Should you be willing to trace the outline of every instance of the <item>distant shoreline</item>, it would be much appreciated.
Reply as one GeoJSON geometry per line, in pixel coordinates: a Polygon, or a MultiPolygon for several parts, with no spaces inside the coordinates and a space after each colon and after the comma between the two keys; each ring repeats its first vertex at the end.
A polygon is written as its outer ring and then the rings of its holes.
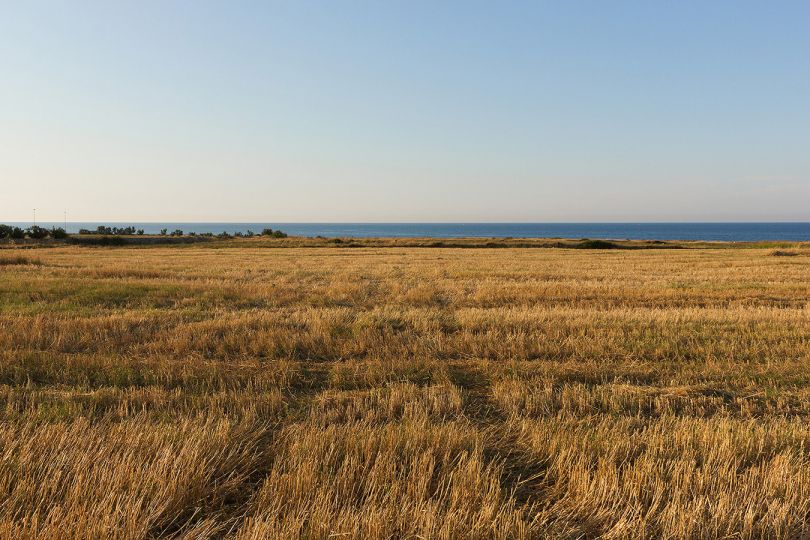
{"type": "Polygon", "coordinates": [[[325,238],[297,237],[275,238],[267,236],[239,237],[213,237],[194,235],[175,236],[165,235],[112,235],[82,234],[59,240],[51,238],[39,239],[0,239],[0,249],[32,249],[68,247],[105,248],[158,248],[175,247],[180,248],[196,246],[207,249],[313,249],[367,250],[396,249],[535,250],[635,251],[640,250],[670,251],[712,249],[771,249],[774,255],[799,255],[810,256],[810,242],[788,241],[733,242],[713,241],[673,241],[651,240],[533,238],[362,238],[325,238]]]}
{"type": "MultiPolygon", "coordinates": [[[[75,233],[82,229],[95,229],[98,225],[131,226],[144,230],[146,234],[158,234],[161,229],[182,230],[186,233],[211,234],[244,232],[251,230],[257,233],[266,228],[279,229],[292,236],[336,238],[430,238],[441,239],[464,238],[517,238],[526,239],[549,238],[573,239],[691,241],[724,242],[792,241],[810,241],[810,222],[646,223],[567,223],[285,223],[279,222],[257,223],[181,222],[72,222],[68,221],[67,232],[75,233]]],[[[65,227],[65,222],[37,222],[42,227],[65,227]]],[[[7,223],[28,228],[31,222],[7,223]]]]}

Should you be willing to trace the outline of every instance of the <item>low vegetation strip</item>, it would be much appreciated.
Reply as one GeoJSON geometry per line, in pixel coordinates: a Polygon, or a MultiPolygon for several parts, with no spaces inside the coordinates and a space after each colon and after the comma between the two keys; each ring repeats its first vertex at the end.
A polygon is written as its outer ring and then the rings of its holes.
{"type": "Polygon", "coordinates": [[[437,238],[386,238],[370,237],[364,238],[290,237],[283,231],[265,228],[259,233],[249,230],[245,231],[213,233],[185,232],[179,229],[170,232],[165,228],[160,230],[159,234],[145,234],[144,230],[131,226],[121,227],[99,226],[94,230],[81,229],[78,234],[69,234],[62,228],[47,229],[35,226],[26,229],[0,224],[0,245],[57,246],[64,244],[91,246],[142,246],[166,244],[191,244],[201,242],[210,242],[216,247],[246,248],[250,247],[323,248],[383,248],[387,247],[406,248],[448,248],[487,249],[508,248],[517,249],[540,248],[581,249],[585,250],[696,249],[741,248],[758,249],[771,247],[773,256],[790,256],[810,253],[810,242],[722,242],[659,240],[544,238],[437,238]]]}
{"type": "Polygon", "coordinates": [[[20,255],[15,255],[13,256],[0,256],[0,266],[27,265],[39,265],[43,263],[38,259],[27,257],[20,255]]]}
{"type": "MultiPolygon", "coordinates": [[[[36,251],[9,244],[0,256],[0,538],[649,538],[800,538],[810,536],[810,280],[810,256],[774,256],[774,249],[804,255],[807,245],[677,245],[701,249],[616,248],[626,242],[592,245],[583,240],[449,239],[442,247],[421,239],[350,240],[276,238],[265,236],[135,248],[58,243],[36,251]],[[549,247],[558,242],[571,249],[523,249],[521,245],[549,247]]],[[[81,237],[137,239],[151,236],[94,234],[81,237]]]]}

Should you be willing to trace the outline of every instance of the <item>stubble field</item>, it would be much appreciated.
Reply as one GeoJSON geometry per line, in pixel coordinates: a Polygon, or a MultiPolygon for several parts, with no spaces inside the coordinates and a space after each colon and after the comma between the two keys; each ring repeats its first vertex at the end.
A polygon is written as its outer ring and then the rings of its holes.
{"type": "Polygon", "coordinates": [[[793,256],[774,256],[772,248],[600,250],[539,248],[283,247],[236,241],[216,245],[0,249],[0,538],[501,538],[810,537],[810,249],[800,245],[793,256]]]}

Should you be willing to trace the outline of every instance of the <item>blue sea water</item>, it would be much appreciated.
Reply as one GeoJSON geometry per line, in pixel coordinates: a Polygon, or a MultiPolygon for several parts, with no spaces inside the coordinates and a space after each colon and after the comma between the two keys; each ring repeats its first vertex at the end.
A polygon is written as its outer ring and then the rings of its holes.
{"type": "MultiPolygon", "coordinates": [[[[130,225],[143,230],[148,234],[158,234],[164,227],[170,232],[176,229],[198,233],[244,232],[251,230],[257,233],[267,227],[281,230],[290,235],[314,237],[424,237],[447,238],[456,237],[575,238],[668,240],[747,241],[773,240],[794,241],[810,240],[810,222],[696,223],[203,223],[149,223],[123,222],[117,223],[67,222],[68,232],[78,232],[80,228],[94,229],[99,225],[124,227],[130,225]]],[[[43,227],[60,226],[64,223],[52,222],[37,223],[43,227]]],[[[16,223],[22,227],[28,227],[32,223],[16,223]]]]}

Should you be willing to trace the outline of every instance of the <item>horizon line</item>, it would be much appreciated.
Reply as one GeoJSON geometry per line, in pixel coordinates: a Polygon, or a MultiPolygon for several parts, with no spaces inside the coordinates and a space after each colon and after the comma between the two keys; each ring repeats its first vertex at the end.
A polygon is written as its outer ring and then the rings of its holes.
{"type": "MultiPolygon", "coordinates": [[[[793,224],[805,224],[810,223],[810,219],[760,220],[714,220],[654,221],[650,220],[624,221],[609,220],[605,221],[186,221],[164,220],[155,221],[137,220],[87,220],[69,221],[61,220],[37,219],[37,223],[66,223],[71,224],[94,223],[127,224],[131,223],[154,224],[215,224],[244,225],[270,224],[311,225],[553,225],[598,224],[729,224],[774,224],[778,223],[793,224]]],[[[21,224],[34,223],[30,220],[22,221],[8,221],[0,220],[0,223],[15,224],[21,224]]]]}

